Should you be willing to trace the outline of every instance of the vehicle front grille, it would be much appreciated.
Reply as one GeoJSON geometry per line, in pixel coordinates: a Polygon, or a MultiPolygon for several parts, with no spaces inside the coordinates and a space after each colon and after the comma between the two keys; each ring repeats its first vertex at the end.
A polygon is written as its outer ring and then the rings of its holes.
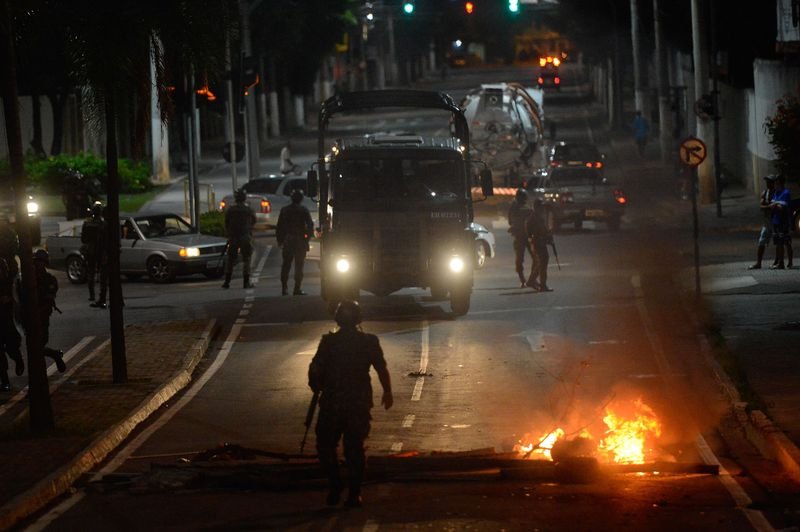
{"type": "Polygon", "coordinates": [[[419,272],[420,262],[420,234],[415,226],[413,229],[407,228],[381,228],[377,249],[376,266],[379,272],[389,275],[415,275],[419,272]]]}
{"type": "Polygon", "coordinates": [[[208,246],[199,248],[200,250],[200,255],[214,255],[223,253],[225,249],[226,245],[224,244],[218,244],[220,245],[208,246]]]}

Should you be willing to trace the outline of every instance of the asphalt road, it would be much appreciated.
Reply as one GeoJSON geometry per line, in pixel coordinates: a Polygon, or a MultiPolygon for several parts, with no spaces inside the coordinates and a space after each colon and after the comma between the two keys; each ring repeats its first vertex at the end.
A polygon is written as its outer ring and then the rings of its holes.
{"type": "MultiPolygon", "coordinates": [[[[144,435],[124,446],[108,473],[150,481],[100,488],[85,485],[32,527],[59,530],[161,529],[392,530],[412,528],[494,530],[671,530],[682,529],[769,530],[787,525],[777,505],[743,472],[717,434],[726,408],[701,357],[701,344],[683,309],[672,277],[689,263],[687,235],[661,223],[669,214],[658,198],[673,193],[671,184],[655,181],[645,172],[622,172],[625,162],[611,157],[606,175],[619,178],[632,199],[620,232],[587,222],[581,230],[567,228],[556,236],[561,268],[551,259],[549,294],[518,288],[504,210],[480,204],[477,220],[495,231],[499,255],[476,275],[471,311],[456,319],[445,302],[433,301],[425,291],[409,289],[385,298],[363,295],[364,329],[379,335],[394,383],[395,405],[389,412],[375,407],[368,454],[377,457],[399,452],[465,451],[490,447],[502,454],[558,428],[573,436],[586,430],[596,446],[604,433],[606,408],[626,410],[642,400],[660,424],[661,435],[650,442],[647,458],[685,464],[720,461],[726,474],[719,476],[688,474],[609,475],[585,484],[500,478],[490,473],[367,483],[364,510],[323,511],[324,486],[278,491],[192,486],[165,475],[153,477],[154,464],[167,465],[225,442],[282,453],[297,453],[308,398],[306,370],[321,335],[334,327],[319,294],[318,271],[313,263],[306,266],[306,297],[279,296],[279,259],[272,234],[260,235],[254,263],[258,286],[252,293],[198,277],[162,286],[143,281],[124,283],[126,322],[212,316],[221,319],[223,331],[188,391],[152,420],[144,435]]],[[[88,308],[84,286],[64,286],[59,301],[66,314],[53,319],[53,338],[65,346],[85,336],[104,334],[106,313],[88,308]]],[[[596,108],[555,100],[545,111],[558,121],[560,138],[593,140],[609,151],[596,108]]],[[[475,77],[471,73],[457,90],[465,90],[475,77]]],[[[448,91],[459,80],[448,79],[448,91]]]]}

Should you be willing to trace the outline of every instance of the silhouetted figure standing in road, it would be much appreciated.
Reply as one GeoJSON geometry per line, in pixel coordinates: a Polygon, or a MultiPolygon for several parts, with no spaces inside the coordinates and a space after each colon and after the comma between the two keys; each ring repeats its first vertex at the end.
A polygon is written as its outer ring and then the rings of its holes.
{"type": "Polygon", "coordinates": [[[544,203],[538,198],[534,203],[534,208],[528,216],[525,223],[526,233],[530,241],[534,255],[533,260],[534,264],[526,285],[538,291],[553,291],[547,284],[547,270],[549,263],[549,254],[547,246],[553,243],[552,233],[548,230],[544,216],[544,203]]]}
{"type": "Polygon", "coordinates": [[[373,403],[370,368],[375,368],[383,389],[381,403],[387,411],[393,404],[391,382],[385,359],[377,336],[360,331],[361,313],[357,301],[343,301],[338,306],[334,316],[339,328],[336,332],[323,335],[308,370],[309,385],[314,392],[320,392],[320,409],[316,429],[317,450],[320,462],[329,480],[329,491],[326,502],[330,506],[338,505],[343,487],[339,472],[337,453],[338,442],[342,437],[348,474],[348,496],[346,504],[351,507],[361,506],[361,489],[365,468],[364,442],[370,431],[371,410],[373,403]]]}
{"type": "Polygon", "coordinates": [[[81,233],[82,253],[86,262],[87,274],[87,281],[89,293],[89,300],[94,302],[89,306],[97,308],[106,308],[106,300],[108,283],[107,268],[107,226],[103,216],[103,207],[101,203],[97,202],[92,206],[90,218],[83,222],[81,233]],[[95,279],[98,273],[100,286],[99,299],[95,300],[95,279]]]}
{"type": "Polygon", "coordinates": [[[524,274],[524,264],[525,254],[529,252],[533,261],[533,254],[529,246],[528,238],[525,228],[525,221],[530,213],[530,209],[528,206],[528,195],[526,190],[520,189],[516,192],[515,198],[510,205],[508,213],[509,232],[513,238],[513,246],[515,258],[515,269],[518,275],[521,287],[526,287],[526,278],[524,274]]]}
{"type": "Polygon", "coordinates": [[[222,288],[229,289],[234,263],[241,252],[243,279],[243,288],[251,288],[255,287],[250,282],[250,265],[252,254],[252,233],[256,220],[255,215],[246,202],[247,198],[246,192],[241,188],[234,191],[235,204],[225,210],[225,229],[228,242],[227,257],[225,265],[225,278],[222,288]]]}
{"type": "Polygon", "coordinates": [[[303,192],[299,190],[294,190],[291,195],[291,204],[281,208],[276,229],[276,240],[282,251],[282,261],[281,274],[282,295],[288,295],[288,277],[293,264],[294,266],[294,295],[306,295],[301,287],[303,279],[303,271],[305,258],[309,248],[309,240],[313,234],[314,228],[312,219],[309,210],[301,204],[304,197],[303,192]]]}
{"type": "Polygon", "coordinates": [[[635,142],[640,156],[644,156],[649,134],[649,124],[642,114],[641,110],[637,110],[631,125],[633,136],[635,142]]]}

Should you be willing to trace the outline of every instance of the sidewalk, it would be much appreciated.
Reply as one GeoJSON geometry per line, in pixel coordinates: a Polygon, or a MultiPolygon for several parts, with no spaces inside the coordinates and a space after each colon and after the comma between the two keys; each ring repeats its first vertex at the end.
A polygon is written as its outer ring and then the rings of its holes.
{"type": "Polygon", "coordinates": [[[35,438],[28,435],[27,403],[23,391],[16,394],[0,407],[0,480],[0,530],[9,529],[67,491],[78,478],[99,463],[125,439],[137,426],[190,382],[192,371],[205,353],[218,327],[216,320],[189,320],[128,326],[125,333],[128,383],[113,385],[110,342],[106,340],[93,348],[87,347],[88,354],[73,358],[64,374],[50,376],[50,393],[56,428],[47,437],[35,438]]]}
{"type": "MultiPolygon", "coordinates": [[[[693,314],[698,326],[705,328],[707,357],[748,438],[764,456],[777,461],[791,478],[800,483],[800,331],[800,271],[797,260],[793,270],[770,270],[775,249],[769,245],[760,271],[746,269],[755,262],[757,239],[762,224],[756,194],[738,183],[732,183],[723,189],[720,202],[722,217],[718,216],[716,203],[698,205],[701,304],[695,305],[696,275],[692,266],[679,275],[686,307],[693,314]],[[744,388],[745,397],[738,391],[734,381],[744,388]]],[[[670,223],[690,235],[693,224],[691,217],[681,218],[674,214],[688,209],[676,195],[653,203],[653,208],[672,213],[670,223]]],[[[654,158],[638,163],[655,179],[673,180],[672,171],[654,158]]],[[[611,140],[618,160],[642,161],[636,155],[632,140],[611,140]]],[[[795,187],[790,187],[794,196],[800,193],[795,187]]]]}

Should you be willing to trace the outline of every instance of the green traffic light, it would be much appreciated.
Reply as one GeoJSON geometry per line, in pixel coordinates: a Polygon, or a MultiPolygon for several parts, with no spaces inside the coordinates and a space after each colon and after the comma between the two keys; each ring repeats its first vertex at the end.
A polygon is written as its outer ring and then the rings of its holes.
{"type": "Polygon", "coordinates": [[[403,9],[406,14],[412,14],[415,8],[414,3],[412,2],[405,2],[403,6],[403,9]]]}
{"type": "Polygon", "coordinates": [[[509,6],[508,4],[509,10],[513,13],[515,13],[519,12],[519,0],[509,0],[509,6]]]}

